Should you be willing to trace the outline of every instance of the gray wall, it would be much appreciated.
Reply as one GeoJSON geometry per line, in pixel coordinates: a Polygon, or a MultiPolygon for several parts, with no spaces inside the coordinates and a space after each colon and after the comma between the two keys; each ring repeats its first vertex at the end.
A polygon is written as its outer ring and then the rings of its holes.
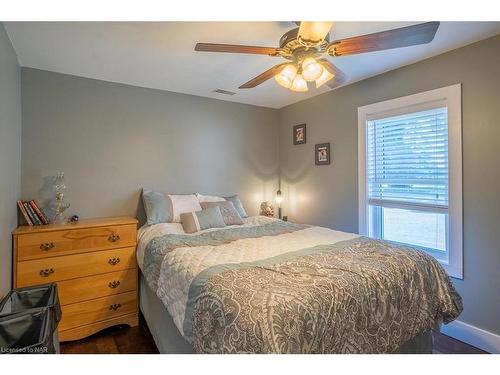
{"type": "Polygon", "coordinates": [[[11,287],[11,231],[17,226],[17,212],[16,203],[20,195],[21,143],[21,84],[20,69],[18,65],[17,58],[3,26],[0,22],[0,299],[11,287]]]}
{"type": "Polygon", "coordinates": [[[464,280],[453,280],[459,292],[464,297],[465,309],[459,320],[495,333],[500,334],[500,132],[500,35],[469,46],[347,86],[284,108],[280,110],[280,167],[282,171],[282,185],[288,204],[284,211],[293,219],[353,232],[358,230],[357,145],[357,108],[364,105],[462,82],[463,110],[463,182],[464,204],[464,280]],[[331,142],[333,159],[330,166],[314,166],[313,155],[314,143],[331,142]],[[307,123],[307,145],[292,146],[292,125],[307,123]]]}
{"type": "Polygon", "coordinates": [[[50,189],[50,177],[61,171],[65,172],[68,187],[67,196],[71,206],[68,213],[76,213],[82,217],[93,217],[141,214],[140,193],[142,186],[170,193],[197,192],[219,194],[239,193],[250,213],[255,214],[262,199],[271,196],[277,187],[278,165],[278,114],[276,110],[175,93],[129,86],[32,69],[22,68],[23,125],[22,148],[22,195],[25,199],[36,198],[45,203],[53,194],[50,189]]]}

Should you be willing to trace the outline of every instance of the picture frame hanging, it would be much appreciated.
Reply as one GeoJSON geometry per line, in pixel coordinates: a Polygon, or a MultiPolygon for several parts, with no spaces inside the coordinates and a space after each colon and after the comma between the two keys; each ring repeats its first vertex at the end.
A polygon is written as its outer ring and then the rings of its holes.
{"type": "Polygon", "coordinates": [[[330,143],[328,142],[328,143],[315,144],[315,165],[319,166],[320,165],[329,165],[331,160],[330,155],[330,143]]]}
{"type": "Polygon", "coordinates": [[[306,144],[306,124],[298,124],[300,125],[295,125],[293,128],[293,144],[295,145],[306,144]]]}

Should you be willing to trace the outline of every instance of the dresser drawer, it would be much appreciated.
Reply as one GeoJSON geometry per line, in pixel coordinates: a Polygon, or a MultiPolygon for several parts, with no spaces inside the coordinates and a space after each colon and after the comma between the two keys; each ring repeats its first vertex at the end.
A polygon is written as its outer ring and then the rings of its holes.
{"type": "Polygon", "coordinates": [[[80,326],[97,322],[127,314],[137,312],[137,306],[136,291],[133,291],[96,299],[94,300],[62,306],[62,319],[59,325],[59,331],[62,331],[80,326]]]}
{"type": "Polygon", "coordinates": [[[63,281],[58,282],[58,293],[61,305],[65,305],[85,301],[110,295],[113,295],[136,290],[137,286],[137,270],[133,268],[126,270],[108,273],[63,281]]]}
{"type": "Polygon", "coordinates": [[[24,234],[17,237],[17,255],[19,261],[77,253],[88,252],[123,247],[135,246],[136,242],[136,224],[123,225],[79,229],[77,228],[70,228],[63,230],[24,234]]]}
{"type": "Polygon", "coordinates": [[[130,248],[116,249],[80,254],[38,259],[18,262],[17,267],[17,271],[16,286],[18,287],[64,280],[123,270],[136,267],[135,250],[135,246],[130,248]]]}

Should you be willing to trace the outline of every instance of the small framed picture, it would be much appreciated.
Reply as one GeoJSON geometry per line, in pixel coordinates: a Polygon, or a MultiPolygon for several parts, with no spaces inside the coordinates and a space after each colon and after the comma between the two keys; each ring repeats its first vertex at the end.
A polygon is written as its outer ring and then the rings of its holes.
{"type": "Polygon", "coordinates": [[[296,145],[305,144],[306,142],[306,124],[302,124],[298,125],[293,126],[293,144],[296,145]]]}
{"type": "Polygon", "coordinates": [[[318,165],[329,165],[330,163],[330,143],[324,143],[320,144],[316,144],[315,147],[315,164],[318,165]]]}

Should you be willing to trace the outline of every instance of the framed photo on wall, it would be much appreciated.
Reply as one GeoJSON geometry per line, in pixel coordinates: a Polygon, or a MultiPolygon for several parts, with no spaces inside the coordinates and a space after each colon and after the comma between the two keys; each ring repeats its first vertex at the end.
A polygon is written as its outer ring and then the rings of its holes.
{"type": "Polygon", "coordinates": [[[302,124],[298,125],[293,126],[293,144],[296,145],[305,144],[306,142],[306,124],[302,124]]]}
{"type": "Polygon", "coordinates": [[[316,144],[315,147],[315,164],[318,165],[329,165],[330,163],[330,143],[324,143],[320,144],[316,144]]]}

